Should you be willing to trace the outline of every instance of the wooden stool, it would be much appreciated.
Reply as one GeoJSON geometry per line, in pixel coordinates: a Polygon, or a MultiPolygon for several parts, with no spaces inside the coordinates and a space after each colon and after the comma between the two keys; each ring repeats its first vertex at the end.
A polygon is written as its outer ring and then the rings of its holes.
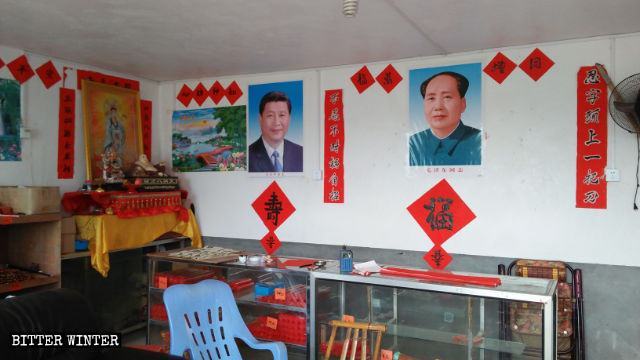
{"type": "Polygon", "coordinates": [[[361,360],[366,360],[367,348],[367,332],[370,331],[376,332],[377,334],[372,360],[377,360],[379,355],[382,337],[387,328],[385,324],[378,324],[355,322],[347,322],[336,320],[332,320],[330,324],[332,328],[331,333],[324,360],[329,360],[331,353],[337,330],[339,327],[346,328],[346,335],[343,344],[340,360],[345,360],[349,346],[350,341],[354,341],[351,350],[350,360],[355,360],[356,352],[358,346],[359,338],[361,336],[361,360]],[[363,334],[360,336],[360,331],[363,334]]]}

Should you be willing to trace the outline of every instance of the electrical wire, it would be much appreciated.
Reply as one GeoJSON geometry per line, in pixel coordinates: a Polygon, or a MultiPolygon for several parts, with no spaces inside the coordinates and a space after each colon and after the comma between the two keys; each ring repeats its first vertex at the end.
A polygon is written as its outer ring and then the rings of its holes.
{"type": "Polygon", "coordinates": [[[637,147],[637,154],[636,175],[636,186],[633,203],[633,209],[637,211],[638,210],[638,206],[636,200],[637,198],[638,190],[640,187],[640,176],[639,172],[640,168],[640,133],[638,133],[637,135],[636,133],[637,147]]]}

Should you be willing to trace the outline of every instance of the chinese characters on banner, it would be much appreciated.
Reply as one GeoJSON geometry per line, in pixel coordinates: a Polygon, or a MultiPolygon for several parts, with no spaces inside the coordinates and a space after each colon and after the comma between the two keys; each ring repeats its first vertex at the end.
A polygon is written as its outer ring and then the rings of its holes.
{"type": "Polygon", "coordinates": [[[55,66],[51,60],[49,60],[36,69],[36,72],[46,89],[48,89],[62,79],[55,66]]]}
{"type": "Polygon", "coordinates": [[[8,63],[7,66],[12,75],[13,75],[14,79],[18,81],[21,85],[35,75],[35,74],[29,63],[27,58],[25,55],[21,55],[21,56],[8,63]]]}
{"type": "Polygon", "coordinates": [[[280,246],[280,241],[275,234],[275,230],[296,210],[282,190],[274,180],[265,190],[252,204],[252,206],[269,231],[261,241],[262,246],[269,255],[275,252],[280,246]]]}
{"type": "Polygon", "coordinates": [[[224,87],[222,86],[220,82],[216,80],[209,90],[209,96],[216,105],[217,105],[226,94],[224,87]]]}
{"type": "Polygon", "coordinates": [[[233,105],[243,94],[243,93],[240,87],[235,80],[225,89],[225,95],[227,98],[230,104],[233,105]]]}
{"type": "Polygon", "coordinates": [[[152,101],[148,100],[140,100],[141,118],[141,125],[142,135],[143,151],[149,160],[151,160],[152,131],[152,101]]]}
{"type": "Polygon", "coordinates": [[[60,88],[59,99],[58,156],[57,170],[59,179],[72,179],[74,167],[75,111],[75,89],[60,88]]]}
{"type": "Polygon", "coordinates": [[[498,52],[494,57],[485,67],[482,71],[495,80],[500,85],[512,72],[516,68],[516,64],[502,53],[498,52]]]}
{"type": "Polygon", "coordinates": [[[193,99],[200,107],[204,103],[209,96],[209,94],[208,90],[202,83],[198,83],[198,84],[193,90],[193,99]]]}
{"type": "Polygon", "coordinates": [[[523,60],[518,66],[530,77],[535,81],[541,78],[555,63],[546,55],[540,49],[536,48],[530,53],[528,57],[523,60]]]}
{"type": "Polygon", "coordinates": [[[403,78],[391,64],[386,67],[380,72],[376,78],[376,80],[385,91],[389,93],[401,82],[403,78]]]}
{"type": "Polygon", "coordinates": [[[98,72],[83,70],[77,70],[77,89],[81,89],[82,80],[85,79],[91,81],[109,85],[139,91],[140,89],[139,81],[113,76],[102,74],[98,72]]]}
{"type": "Polygon", "coordinates": [[[188,85],[184,84],[183,85],[181,89],[176,97],[178,101],[184,105],[186,107],[188,107],[190,103],[193,98],[193,91],[188,85]]]}
{"type": "Polygon", "coordinates": [[[606,165],[607,147],[607,87],[595,66],[580,67],[577,78],[577,145],[576,208],[591,208],[606,209],[607,199],[607,191],[604,170],[606,165]]]}
{"type": "Polygon", "coordinates": [[[350,78],[356,89],[361,94],[371,86],[374,84],[375,80],[371,74],[369,70],[366,65],[359,70],[350,78]]]}
{"type": "Polygon", "coordinates": [[[406,208],[419,225],[432,241],[435,245],[423,258],[432,268],[440,270],[445,268],[453,258],[440,246],[446,241],[474,219],[475,215],[464,202],[445,179],[443,179],[414,202],[406,208]]]}
{"type": "Polygon", "coordinates": [[[325,102],[324,107],[325,111],[324,158],[324,203],[344,203],[344,138],[344,127],[342,89],[325,90],[325,102]]]}

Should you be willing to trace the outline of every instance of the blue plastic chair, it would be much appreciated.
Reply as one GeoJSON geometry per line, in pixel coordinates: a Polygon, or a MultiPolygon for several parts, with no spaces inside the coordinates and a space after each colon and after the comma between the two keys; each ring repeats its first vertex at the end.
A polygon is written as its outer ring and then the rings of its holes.
{"type": "Polygon", "coordinates": [[[235,338],[241,339],[251,348],[259,350],[270,350],[275,360],[287,360],[287,350],[283,342],[262,342],[257,340],[248,329],[241,316],[230,288],[226,283],[212,279],[189,285],[174,285],[165,290],[163,297],[168,316],[170,329],[170,354],[182,356],[187,349],[191,351],[191,359],[217,360],[222,359],[241,359],[241,355],[235,342],[235,338]]]}

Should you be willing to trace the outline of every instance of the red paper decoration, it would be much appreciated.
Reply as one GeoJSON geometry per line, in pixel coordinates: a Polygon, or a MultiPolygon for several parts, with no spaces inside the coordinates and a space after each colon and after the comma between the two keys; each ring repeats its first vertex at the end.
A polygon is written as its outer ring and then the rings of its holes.
{"type": "Polygon", "coordinates": [[[607,209],[607,185],[604,173],[607,160],[607,86],[595,66],[589,66],[579,68],[577,79],[577,131],[576,208],[588,208],[607,209]]]}
{"type": "Polygon", "coordinates": [[[380,72],[376,78],[376,80],[383,88],[388,94],[402,81],[402,77],[390,63],[387,67],[380,72]]]}
{"type": "Polygon", "coordinates": [[[227,98],[230,104],[233,105],[243,94],[242,90],[236,82],[237,81],[233,81],[225,90],[225,95],[227,98]]]}
{"type": "Polygon", "coordinates": [[[252,206],[267,228],[271,231],[273,231],[279,227],[295,210],[295,208],[275,181],[273,181],[265,190],[252,204],[252,206]]]}
{"type": "Polygon", "coordinates": [[[77,88],[81,89],[82,80],[87,80],[104,84],[120,87],[137,91],[139,91],[140,87],[139,81],[134,80],[110,75],[103,74],[98,72],[85,70],[77,70],[77,88]]]}
{"type": "Polygon", "coordinates": [[[360,94],[373,85],[374,79],[372,75],[368,69],[366,65],[359,70],[350,78],[357,90],[360,94]]]}
{"type": "Polygon", "coordinates": [[[325,108],[324,164],[324,203],[344,203],[344,143],[345,139],[344,132],[343,105],[343,98],[342,89],[325,90],[325,108]]]}
{"type": "Polygon", "coordinates": [[[143,151],[149,160],[151,160],[152,131],[152,101],[148,100],[140,100],[141,118],[142,139],[143,145],[143,151]]]}
{"type": "Polygon", "coordinates": [[[423,230],[436,245],[440,245],[447,240],[474,219],[475,215],[464,202],[445,179],[443,179],[414,202],[407,209],[423,230]]]}
{"type": "Polygon", "coordinates": [[[498,52],[490,62],[486,66],[483,71],[492,78],[498,83],[500,84],[510,75],[517,65],[502,53],[498,52]]]}
{"type": "Polygon", "coordinates": [[[34,74],[34,72],[30,65],[26,56],[22,55],[9,63],[8,62],[7,66],[15,79],[21,84],[22,84],[31,78],[34,74]]]}
{"type": "Polygon", "coordinates": [[[184,83],[176,98],[179,101],[186,107],[188,107],[193,97],[193,92],[190,87],[185,84],[184,83]]]}
{"type": "Polygon", "coordinates": [[[0,58],[0,70],[3,66],[4,67],[5,64],[3,60],[0,58]]]}
{"type": "Polygon", "coordinates": [[[452,257],[439,245],[435,245],[429,252],[427,252],[423,258],[433,269],[442,270],[452,261],[452,257]]]}
{"type": "Polygon", "coordinates": [[[215,81],[214,83],[209,90],[209,96],[216,105],[218,104],[225,95],[225,90],[223,86],[218,82],[220,81],[215,81]]]}
{"type": "Polygon", "coordinates": [[[59,179],[73,179],[74,162],[75,116],[75,89],[60,88],[59,97],[59,116],[58,139],[58,156],[57,171],[59,179]]]}
{"type": "Polygon", "coordinates": [[[35,70],[41,80],[46,89],[48,89],[59,81],[61,80],[61,76],[54,65],[51,60],[43,64],[35,70]]]}
{"type": "Polygon", "coordinates": [[[549,58],[540,50],[537,48],[531,52],[529,56],[522,61],[519,65],[520,68],[535,81],[536,81],[546,73],[555,63],[549,58]]]}
{"type": "Polygon", "coordinates": [[[200,107],[208,97],[209,95],[208,91],[201,82],[194,88],[193,93],[193,98],[200,107]]]}
{"type": "Polygon", "coordinates": [[[267,253],[268,254],[270,255],[277,251],[281,245],[281,243],[279,239],[274,232],[271,231],[265,235],[261,240],[261,244],[267,253]]]}

